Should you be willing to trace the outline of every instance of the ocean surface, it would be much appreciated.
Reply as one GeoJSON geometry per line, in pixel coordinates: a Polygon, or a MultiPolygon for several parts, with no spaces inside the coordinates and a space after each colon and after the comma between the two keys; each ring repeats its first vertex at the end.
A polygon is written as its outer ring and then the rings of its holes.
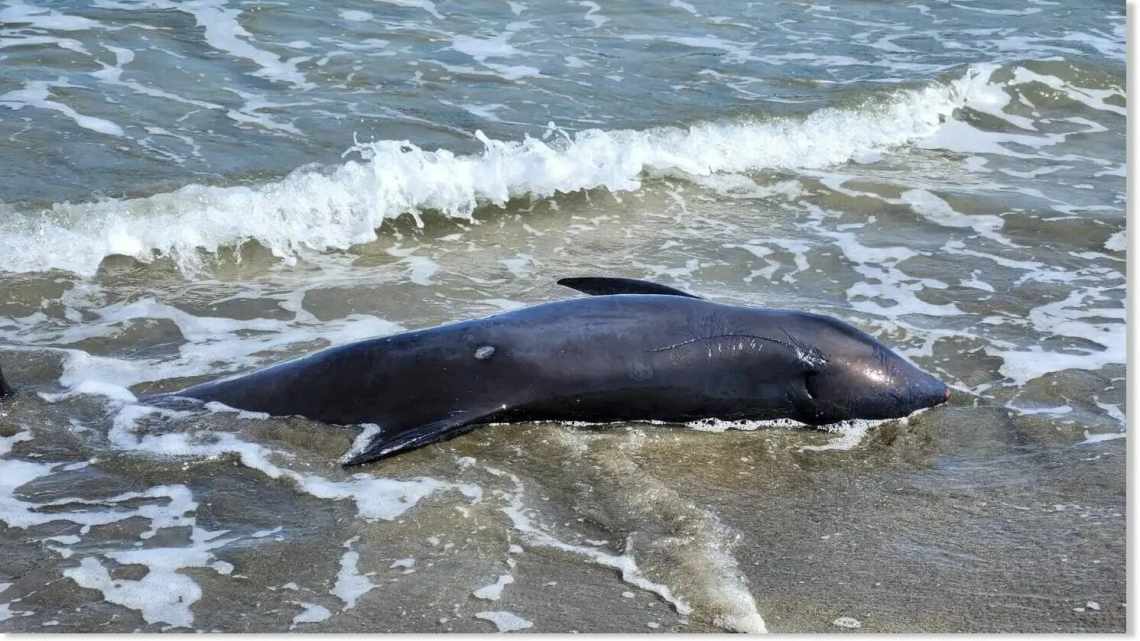
{"type": "Polygon", "coordinates": [[[1125,621],[1125,23],[1123,2],[1060,0],[653,2],[187,0],[0,0],[0,363],[18,395],[0,404],[0,631],[819,631],[1124,631],[1125,621]],[[174,412],[138,405],[137,396],[233,374],[337,344],[578,295],[554,284],[573,274],[646,278],[729,303],[825,312],[861,327],[954,388],[951,403],[902,420],[817,430],[791,424],[524,424],[492,426],[364,468],[341,470],[338,459],[376,426],[337,426],[209,408],[174,412]]]}

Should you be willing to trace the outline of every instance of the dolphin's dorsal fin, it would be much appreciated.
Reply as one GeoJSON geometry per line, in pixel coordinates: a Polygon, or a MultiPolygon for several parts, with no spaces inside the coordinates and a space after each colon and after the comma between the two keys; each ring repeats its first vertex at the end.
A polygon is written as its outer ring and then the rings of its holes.
{"type": "Polygon", "coordinates": [[[0,398],[4,398],[12,393],[12,389],[8,386],[4,378],[3,372],[0,369],[0,398]]]}
{"type": "Polygon", "coordinates": [[[583,277],[562,278],[556,283],[590,295],[645,294],[668,295],[695,298],[701,297],[670,287],[647,281],[625,278],[583,277]]]}

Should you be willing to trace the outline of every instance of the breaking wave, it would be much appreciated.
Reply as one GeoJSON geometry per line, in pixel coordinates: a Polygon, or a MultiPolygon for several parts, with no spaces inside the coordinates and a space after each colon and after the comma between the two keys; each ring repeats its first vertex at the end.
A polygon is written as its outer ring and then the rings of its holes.
{"type": "Polygon", "coordinates": [[[856,108],[823,108],[802,118],[747,119],[641,130],[586,130],[570,135],[551,126],[542,139],[528,137],[520,141],[498,141],[477,133],[485,148],[479,154],[459,155],[447,150],[427,151],[408,141],[388,140],[354,145],[346,154],[357,157],[329,169],[300,168],[279,181],[257,186],[220,187],[195,185],[143,198],[55,204],[43,211],[8,211],[0,222],[0,271],[33,272],[55,268],[86,275],[93,274],[107,255],[127,255],[145,263],[166,255],[187,273],[200,269],[203,256],[253,240],[288,262],[303,252],[343,249],[374,240],[380,223],[395,216],[431,211],[450,217],[471,218],[478,206],[504,206],[512,197],[546,198],[557,194],[604,188],[616,192],[638,190],[644,179],[663,175],[692,176],[786,168],[818,168],[872,156],[877,152],[936,135],[957,109],[1001,90],[989,80],[996,65],[972,66],[959,78],[871,98],[856,108]]]}

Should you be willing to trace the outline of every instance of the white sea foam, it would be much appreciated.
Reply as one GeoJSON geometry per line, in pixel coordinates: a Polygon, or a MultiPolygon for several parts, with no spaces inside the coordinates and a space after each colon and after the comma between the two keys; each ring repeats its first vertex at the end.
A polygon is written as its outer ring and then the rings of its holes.
{"type": "Polygon", "coordinates": [[[117,414],[107,438],[118,448],[161,457],[196,457],[215,458],[228,454],[236,454],[243,465],[259,471],[273,479],[284,478],[291,479],[299,491],[324,499],[353,501],[360,516],[367,520],[394,520],[425,498],[437,492],[455,490],[471,501],[479,501],[482,490],[477,486],[440,481],[426,477],[404,480],[377,477],[364,473],[355,474],[345,480],[334,480],[281,467],[272,462],[275,452],[263,445],[247,442],[230,433],[220,432],[174,432],[158,434],[147,433],[144,418],[181,418],[189,413],[137,405],[126,405],[117,414]]]}
{"type": "MultiPolygon", "coordinates": [[[[194,617],[191,608],[203,595],[195,579],[179,571],[186,568],[206,568],[223,575],[232,574],[234,566],[215,557],[213,552],[244,536],[198,528],[194,514],[198,505],[188,488],[182,485],[161,485],[100,499],[65,498],[36,504],[17,497],[17,490],[31,481],[76,467],[9,458],[14,447],[33,438],[28,430],[0,439],[0,520],[6,527],[24,529],[51,522],[70,522],[82,526],[78,535],[44,537],[44,541],[61,545],[50,547],[66,559],[73,555],[72,549],[93,527],[142,517],[150,526],[138,536],[145,541],[166,528],[190,527],[189,545],[102,550],[98,555],[121,564],[146,566],[148,572],[139,579],[114,579],[104,562],[95,556],[84,555],[77,566],[65,569],[62,574],[82,587],[99,590],[107,601],[139,611],[145,621],[179,627],[192,627],[194,617]]],[[[185,413],[127,404],[117,415],[107,438],[116,447],[150,455],[212,457],[235,452],[243,464],[274,478],[291,478],[299,490],[321,498],[355,501],[362,519],[393,520],[429,495],[452,487],[471,500],[478,500],[481,494],[477,486],[447,483],[424,478],[402,481],[357,474],[347,480],[336,481],[283,468],[271,462],[273,453],[262,445],[244,442],[230,433],[179,433],[149,434],[141,423],[148,418],[181,416],[185,413]]],[[[356,539],[349,539],[332,593],[343,601],[347,610],[376,585],[357,571],[358,553],[350,548],[356,539]]],[[[332,616],[324,607],[305,604],[306,610],[293,623],[316,622],[332,616]]],[[[247,538],[260,539],[281,530],[277,528],[250,533],[247,538]]],[[[409,559],[398,563],[404,568],[415,562],[409,559]]]]}
{"type": "Polygon", "coordinates": [[[737,63],[747,62],[752,59],[751,51],[756,44],[724,40],[711,35],[699,36],[675,36],[632,34],[622,36],[623,40],[634,41],[663,41],[691,48],[719,50],[725,52],[727,61],[737,63]]]}
{"type": "Polygon", "coordinates": [[[242,27],[239,20],[242,10],[228,7],[226,0],[196,0],[192,2],[179,2],[172,0],[96,0],[95,5],[102,8],[133,10],[145,9],[182,11],[193,16],[198,26],[202,28],[205,40],[208,45],[231,56],[249,61],[258,66],[253,75],[276,81],[287,83],[303,90],[310,89],[316,86],[306,80],[298,65],[309,58],[303,57],[285,59],[254,44],[252,35],[242,27]]]}
{"type": "MultiPolygon", "coordinates": [[[[352,147],[361,158],[324,170],[300,169],[278,182],[256,187],[210,187],[195,185],[141,199],[53,205],[49,210],[7,215],[0,223],[0,246],[6,270],[20,272],[58,268],[91,275],[105,256],[120,254],[151,262],[158,255],[172,255],[185,270],[200,269],[200,251],[212,252],[254,239],[288,262],[308,251],[323,251],[371,241],[383,220],[403,213],[432,210],[451,217],[470,218],[479,205],[504,205],[513,197],[541,198],[600,187],[615,192],[637,190],[645,178],[662,175],[699,176],[773,168],[819,168],[930,136],[988,81],[987,69],[971,70],[961,81],[898,92],[852,109],[825,108],[800,119],[743,120],[699,123],[685,128],[670,127],[640,131],[589,129],[548,142],[532,138],[501,142],[477,133],[485,148],[480,154],[457,155],[447,150],[427,151],[407,141],[386,140],[352,147]]],[[[514,55],[515,49],[501,36],[486,40],[468,39],[455,44],[474,56],[514,55]]],[[[211,5],[202,9],[225,25],[228,36],[239,36],[227,11],[211,5]]],[[[88,123],[111,132],[104,124],[88,123]]]]}
{"type": "Polygon", "coordinates": [[[1126,432],[1115,432],[1094,434],[1090,434],[1088,430],[1084,431],[1085,440],[1076,444],[1079,445],[1084,445],[1119,439],[1128,437],[1126,432]]]}
{"type": "MultiPolygon", "coordinates": [[[[0,622],[5,621],[19,614],[32,614],[30,613],[14,613],[10,608],[10,602],[0,603],[0,622]]],[[[5,593],[12,584],[10,583],[0,583],[0,594],[5,593]]]]}
{"type": "Polygon", "coordinates": [[[30,107],[55,111],[69,118],[79,127],[111,136],[121,137],[126,134],[118,124],[105,119],[80,113],[68,105],[51,99],[51,88],[72,86],[61,80],[54,83],[43,81],[27,81],[22,89],[16,89],[0,95],[0,105],[15,110],[30,107]]]}
{"type": "Polygon", "coordinates": [[[489,38],[481,38],[463,35],[454,36],[452,46],[455,50],[468,55],[481,63],[488,58],[501,58],[517,56],[524,53],[507,43],[511,33],[505,33],[489,38]]]}
{"type": "Polygon", "coordinates": [[[1127,420],[1125,414],[1117,405],[1110,403],[1103,403],[1094,397],[1097,406],[1104,410],[1108,415],[1119,423],[1122,431],[1127,430],[1127,420]]]}
{"type": "Polygon", "coordinates": [[[730,430],[751,431],[762,429],[792,429],[810,427],[806,424],[792,419],[751,420],[727,420],[710,418],[687,422],[686,426],[697,431],[720,433],[730,430]]]}
{"type": "Polygon", "coordinates": [[[670,5],[672,7],[681,9],[695,16],[700,16],[700,14],[693,5],[682,0],[671,0],[670,5]]]}
{"type": "MultiPolygon", "coordinates": [[[[114,53],[116,63],[112,65],[96,60],[102,66],[100,70],[91,72],[91,76],[107,84],[125,87],[139,94],[209,109],[224,109],[221,105],[204,101],[186,98],[160,89],[155,88],[135,80],[124,80],[122,76],[126,68],[135,58],[135,53],[128,49],[104,44],[104,48],[114,53]]],[[[193,141],[187,137],[177,136],[185,140],[193,141]]],[[[166,131],[156,128],[157,131],[166,131]]]]}
{"type": "Polygon", "coordinates": [[[438,19],[443,19],[443,17],[436,8],[435,3],[430,0],[376,0],[382,3],[396,6],[421,9],[438,19]]]}
{"type": "Polygon", "coordinates": [[[8,0],[5,7],[0,10],[0,24],[26,23],[32,28],[50,31],[80,31],[106,28],[97,21],[82,17],[65,14],[56,10],[43,8],[18,0],[8,0]]]}
{"type": "Polygon", "coordinates": [[[131,550],[107,552],[103,555],[123,565],[145,565],[149,572],[139,580],[113,579],[102,562],[93,557],[83,557],[78,567],[67,569],[62,573],[82,587],[100,590],[105,600],[140,612],[147,623],[167,623],[173,626],[189,627],[193,622],[192,605],[201,598],[202,593],[197,581],[177,570],[192,567],[210,568],[222,574],[228,574],[233,567],[214,559],[211,551],[234,541],[238,537],[219,537],[224,532],[211,532],[195,527],[191,533],[191,546],[181,547],[143,548],[131,550]]]}
{"type": "Polygon", "coordinates": [[[476,598],[493,601],[497,601],[500,599],[502,592],[506,585],[514,583],[514,577],[508,574],[499,576],[495,583],[479,588],[472,593],[476,598]]]}
{"type": "Polygon", "coordinates": [[[487,62],[487,58],[510,58],[526,54],[508,43],[515,31],[525,27],[529,23],[523,22],[515,22],[509,24],[504,32],[492,37],[484,38],[465,35],[457,35],[453,37],[452,48],[471,57],[485,67],[507,80],[517,80],[541,75],[537,68],[526,65],[510,65],[499,63],[487,62]]]}
{"type": "Polygon", "coordinates": [[[1041,414],[1050,415],[1062,415],[1071,413],[1074,409],[1069,405],[1065,405],[1053,407],[1045,407],[1029,408],[1019,407],[1012,404],[1008,404],[1005,406],[1023,415],[1037,415],[1041,414]]]}
{"type": "Polygon", "coordinates": [[[308,623],[317,623],[329,619],[332,615],[331,611],[321,605],[304,602],[295,602],[304,609],[294,617],[290,626],[290,630],[295,629],[298,625],[308,623]]]}
{"type": "Polygon", "coordinates": [[[552,548],[583,556],[602,566],[612,568],[621,572],[622,580],[637,587],[657,594],[673,605],[678,612],[683,615],[691,613],[692,609],[686,602],[674,595],[672,590],[667,586],[650,581],[641,572],[632,556],[628,554],[614,555],[593,547],[565,543],[544,530],[534,522],[523,502],[523,493],[522,484],[516,475],[492,468],[486,468],[497,476],[510,478],[514,485],[516,491],[507,495],[508,503],[503,509],[515,528],[521,533],[525,541],[533,545],[552,548]]]}
{"type": "Polygon", "coordinates": [[[924,301],[916,295],[926,288],[945,288],[946,284],[932,279],[911,277],[898,267],[901,262],[918,255],[915,251],[900,246],[888,247],[870,247],[859,242],[854,232],[820,232],[834,239],[846,258],[853,263],[853,268],[865,278],[848,288],[847,295],[853,308],[878,316],[895,319],[910,314],[921,314],[938,317],[949,315],[960,314],[961,310],[953,303],[935,304],[924,301]]]}
{"type": "Polygon", "coordinates": [[[1127,230],[1122,230],[1117,232],[1116,232],[1105,241],[1104,246],[1107,250],[1118,252],[1123,252],[1127,250],[1128,241],[1127,240],[1127,230]]]}
{"type": "Polygon", "coordinates": [[[589,1],[580,1],[579,5],[588,9],[583,19],[589,22],[596,28],[601,26],[610,20],[608,18],[600,14],[601,6],[595,2],[589,1]]]}
{"type": "MultiPolygon", "coordinates": [[[[13,34],[9,37],[0,37],[0,49],[15,47],[51,45],[85,55],[90,55],[90,53],[79,41],[69,38],[59,38],[51,36],[17,34],[13,34]]],[[[1,32],[4,36],[9,34],[1,32]]]]}
{"type": "Polygon", "coordinates": [[[798,451],[826,451],[830,450],[843,451],[850,450],[859,445],[867,433],[872,427],[886,421],[857,420],[848,422],[843,425],[828,429],[829,432],[836,432],[841,435],[822,445],[808,446],[802,446],[798,451]]]}
{"type": "MultiPolygon", "coordinates": [[[[177,361],[141,359],[126,360],[91,355],[81,350],[65,349],[64,369],[59,382],[67,388],[65,392],[40,394],[46,400],[53,402],[81,394],[95,394],[126,402],[134,400],[128,386],[144,382],[199,375],[205,371],[237,371],[262,364],[266,354],[300,343],[323,340],[333,345],[386,335],[402,330],[402,326],[371,316],[356,315],[321,323],[299,307],[294,308],[295,318],[288,320],[261,319],[239,320],[220,317],[198,316],[151,298],[93,308],[85,297],[75,294],[73,304],[86,310],[90,318],[85,323],[62,328],[38,316],[16,320],[18,330],[9,336],[22,341],[46,344],[67,344],[91,338],[113,335],[124,322],[147,319],[165,319],[175,324],[185,342],[180,347],[177,361]]],[[[298,299],[304,295],[303,287],[287,296],[298,299]]],[[[290,300],[281,300],[282,307],[294,305],[290,300]]]]}
{"type": "Polygon", "coordinates": [[[366,11],[358,10],[340,10],[338,15],[344,20],[352,22],[365,22],[370,20],[374,17],[372,14],[366,11]]]}
{"type": "Polygon", "coordinates": [[[1014,85],[1030,83],[1041,83],[1094,110],[1109,112],[1122,116],[1127,116],[1127,108],[1105,102],[1108,97],[1124,97],[1123,91],[1118,88],[1108,89],[1094,89],[1079,87],[1054,76],[1037,73],[1023,67],[1018,67],[1013,70],[1014,77],[1010,84],[1014,85]]]}
{"type": "Polygon", "coordinates": [[[533,627],[533,623],[510,612],[504,611],[485,611],[474,614],[474,617],[492,622],[496,627],[499,632],[510,632],[529,628],[533,627]]]}
{"type": "Polygon", "coordinates": [[[79,542],[93,527],[138,518],[148,521],[150,527],[139,535],[139,539],[147,540],[164,528],[187,527],[191,528],[189,545],[101,551],[100,555],[121,564],[144,565],[148,571],[139,579],[113,579],[103,562],[93,556],[84,556],[76,566],[65,569],[62,574],[82,587],[99,590],[107,601],[138,611],[146,622],[188,627],[194,622],[190,607],[202,596],[198,583],[178,570],[193,567],[210,569],[221,574],[229,574],[234,567],[214,557],[212,551],[243,537],[226,535],[225,531],[208,531],[197,526],[194,513],[198,505],[188,488],[182,485],[161,485],[100,499],[65,498],[39,503],[24,501],[15,495],[19,487],[68,467],[7,458],[16,443],[32,440],[31,432],[23,431],[9,437],[0,437],[0,502],[0,519],[7,527],[24,529],[51,522],[70,522],[81,526],[78,535],[52,536],[43,538],[64,547],[50,547],[66,559],[72,556],[71,546],[79,542]]]}
{"type": "Polygon", "coordinates": [[[997,232],[1004,227],[1004,222],[999,216],[991,215],[967,215],[956,211],[943,199],[925,190],[916,189],[906,191],[901,194],[901,200],[910,206],[913,210],[932,222],[945,227],[971,228],[981,236],[1003,244],[1010,245],[1009,240],[997,232]]]}
{"type": "Polygon", "coordinates": [[[359,574],[358,565],[360,554],[351,548],[359,537],[355,537],[345,542],[344,547],[348,549],[341,558],[340,567],[335,584],[331,592],[345,604],[343,609],[347,610],[353,608],[362,596],[378,586],[366,576],[359,574]]]}
{"type": "Polygon", "coordinates": [[[1075,289],[1065,299],[1036,307],[1029,312],[1028,319],[1033,329],[1045,336],[1069,337],[1098,344],[1100,349],[1076,348],[1065,351],[1046,351],[1039,345],[1018,348],[996,341],[986,346],[985,351],[1004,360],[999,371],[1017,386],[1050,373],[1070,369],[1096,370],[1108,365],[1125,363],[1126,357],[1126,310],[1110,302],[1106,295],[1111,288],[1088,287],[1075,289]]]}
{"type": "MultiPolygon", "coordinates": [[[[701,535],[700,540],[689,544],[700,546],[703,570],[700,577],[689,577],[683,587],[709,609],[713,624],[727,629],[745,632],[766,632],[766,626],[756,607],[755,602],[742,579],[734,558],[720,545],[725,533],[719,531],[721,527],[713,517],[706,525],[718,530],[711,538],[701,535]]],[[[693,614],[693,606],[670,586],[653,581],[646,576],[636,561],[632,537],[625,542],[625,550],[620,554],[614,554],[594,545],[569,543],[549,532],[526,506],[523,501],[525,491],[520,480],[514,474],[486,466],[486,469],[494,475],[511,481],[515,489],[499,493],[507,501],[502,509],[527,545],[551,548],[583,557],[598,565],[619,571],[623,581],[636,587],[656,594],[672,605],[681,616],[693,614]]],[[[570,442],[571,447],[583,444],[570,442]]],[[[649,491],[654,496],[659,491],[649,491]]]]}

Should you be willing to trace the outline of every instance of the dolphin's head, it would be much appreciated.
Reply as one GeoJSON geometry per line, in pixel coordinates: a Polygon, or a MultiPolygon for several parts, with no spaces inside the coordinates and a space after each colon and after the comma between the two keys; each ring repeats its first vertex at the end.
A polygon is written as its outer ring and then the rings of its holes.
{"type": "Polygon", "coordinates": [[[851,419],[884,419],[904,417],[918,410],[946,403],[950,395],[949,388],[937,379],[919,369],[864,332],[833,318],[816,316],[811,339],[814,359],[810,359],[810,370],[805,376],[806,391],[811,400],[805,404],[803,420],[812,424],[822,424],[851,419]]]}

